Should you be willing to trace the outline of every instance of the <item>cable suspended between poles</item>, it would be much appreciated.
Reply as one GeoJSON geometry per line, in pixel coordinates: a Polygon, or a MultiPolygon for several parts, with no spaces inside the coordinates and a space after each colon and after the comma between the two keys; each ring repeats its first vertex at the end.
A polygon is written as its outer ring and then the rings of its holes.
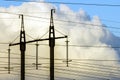
{"type": "MultiPolygon", "coordinates": [[[[38,39],[27,41],[26,40],[25,33],[24,24],[24,20],[23,15],[20,15],[21,19],[22,19],[21,24],[20,38],[20,42],[18,43],[12,43],[8,45],[11,46],[20,45],[21,57],[21,80],[25,80],[25,56],[26,44],[29,43],[41,41],[49,40],[50,54],[50,80],[54,80],[54,51],[55,43],[55,39],[58,39],[67,38],[66,34],[65,36],[57,37],[55,37],[55,32],[53,20],[53,12],[55,12],[55,9],[51,9],[51,16],[50,20],[49,33],[49,38],[42,39],[38,39]]],[[[37,60],[39,59],[36,59],[36,63],[38,63],[37,60]]],[[[36,68],[37,66],[39,64],[36,64],[36,68]]]]}

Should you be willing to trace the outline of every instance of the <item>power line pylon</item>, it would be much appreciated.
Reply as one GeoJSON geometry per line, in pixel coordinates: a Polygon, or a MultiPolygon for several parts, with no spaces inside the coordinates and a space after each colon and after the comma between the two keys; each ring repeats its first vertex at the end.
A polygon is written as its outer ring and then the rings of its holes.
{"type": "Polygon", "coordinates": [[[53,16],[53,12],[55,12],[55,9],[52,9],[51,12],[50,24],[49,31],[49,39],[50,53],[50,80],[54,80],[54,54],[55,40],[55,32],[54,27],[53,16]]]}
{"type": "Polygon", "coordinates": [[[21,18],[21,25],[20,38],[20,43],[9,44],[9,46],[20,45],[21,57],[21,80],[25,80],[25,56],[26,44],[26,40],[24,26],[24,18],[22,14],[18,16],[22,17],[21,18]]]}
{"type": "Polygon", "coordinates": [[[10,74],[10,69],[11,71],[10,66],[10,52],[11,50],[9,45],[8,52],[8,74],[10,74]]]}
{"type": "Polygon", "coordinates": [[[20,15],[22,19],[21,24],[20,39],[20,43],[9,44],[9,46],[20,45],[21,57],[21,80],[25,80],[25,56],[26,44],[29,43],[41,41],[49,40],[50,54],[50,80],[54,80],[54,51],[55,43],[55,39],[58,39],[67,38],[67,36],[57,37],[55,37],[55,32],[53,20],[53,12],[55,12],[55,9],[51,9],[51,16],[50,20],[49,33],[49,38],[42,39],[38,39],[29,41],[26,41],[25,34],[24,26],[24,22],[23,15],[20,15]]]}
{"type": "Polygon", "coordinates": [[[21,58],[21,80],[25,80],[25,56],[26,44],[26,40],[24,26],[24,22],[23,15],[20,15],[21,19],[22,19],[21,23],[21,27],[20,38],[20,44],[21,58]]]}

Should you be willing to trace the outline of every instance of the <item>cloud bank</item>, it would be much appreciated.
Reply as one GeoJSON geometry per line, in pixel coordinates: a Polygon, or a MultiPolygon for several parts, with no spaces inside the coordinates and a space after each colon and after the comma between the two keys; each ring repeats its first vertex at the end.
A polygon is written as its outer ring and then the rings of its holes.
{"type": "MultiPolygon", "coordinates": [[[[19,35],[20,25],[20,20],[18,15],[9,14],[10,13],[22,14],[26,15],[37,16],[37,18],[28,16],[25,16],[25,27],[26,33],[30,35],[34,38],[39,38],[45,33],[49,30],[49,26],[50,10],[54,8],[55,10],[56,8],[56,12],[54,15],[54,21],[55,29],[56,29],[65,34],[69,35],[69,44],[73,45],[88,46],[103,46],[112,47],[112,46],[116,47],[120,45],[119,41],[120,39],[111,33],[101,21],[99,17],[97,16],[93,16],[92,18],[82,9],[80,9],[77,13],[72,10],[67,6],[62,4],[58,7],[54,5],[50,4],[38,3],[24,3],[20,6],[12,6],[8,8],[0,7],[0,12],[8,12],[8,14],[7,13],[0,13],[0,41],[3,42],[10,42],[15,39],[15,37],[19,35]]],[[[113,60],[119,60],[119,57],[120,49],[118,48],[94,47],[80,47],[70,46],[69,49],[69,58],[73,60],[70,62],[69,67],[66,67],[66,65],[62,60],[60,61],[56,61],[56,62],[61,64],[56,64],[55,73],[56,71],[56,80],[83,80],[81,79],[88,80],[108,80],[106,79],[115,80],[119,80],[119,62],[113,60]]],[[[35,66],[32,64],[35,62],[35,58],[34,60],[26,60],[26,64],[31,64],[25,67],[29,69],[28,70],[26,68],[26,79],[29,80],[45,80],[43,79],[48,80],[49,78],[49,70],[48,68],[49,64],[43,64],[44,68],[40,67],[40,70],[35,70],[35,66]],[[37,76],[42,78],[36,78],[31,76],[35,74],[39,74],[39,75],[37,76]],[[31,71],[29,70],[30,67],[31,71]],[[40,75],[41,72],[42,74],[40,75]]],[[[3,80],[10,80],[17,79],[19,80],[20,76],[19,75],[19,67],[15,67],[15,71],[14,69],[12,73],[11,71],[11,75],[6,74],[6,75],[0,77],[3,80]],[[17,73],[17,76],[12,75],[17,73]]],[[[58,58],[65,59],[66,55],[66,51],[65,47],[61,46],[56,46],[55,49],[55,58],[58,58]]],[[[47,46],[39,46],[39,56],[41,57],[45,57],[49,58],[49,47],[47,46]]],[[[33,45],[27,45],[27,48],[26,55],[34,55],[35,57],[35,46],[33,45]]],[[[19,47],[12,47],[12,52],[16,53],[19,52],[19,47]]],[[[65,45],[65,39],[62,40],[59,40],[55,42],[58,44],[65,45]]],[[[3,52],[6,48],[7,50],[7,45],[1,45],[0,47],[3,52]]],[[[40,59],[39,62],[40,63],[46,62],[49,63],[49,59],[45,61],[40,59]]],[[[56,36],[62,36],[62,34],[61,34],[56,31],[56,36]]],[[[7,52],[6,54],[1,54],[1,56],[7,56],[7,52]]],[[[19,57],[19,54],[18,56],[12,55],[12,57],[19,57]]],[[[11,60],[11,62],[15,63],[17,61],[11,60]]],[[[41,43],[49,43],[47,42],[38,42],[41,43]]],[[[16,42],[20,40],[18,39],[17,38],[16,42]]],[[[43,37],[48,37],[48,35],[47,35],[43,37]]],[[[28,41],[31,38],[27,38],[28,41]]],[[[17,59],[17,60],[19,64],[19,59],[17,59]]],[[[7,63],[7,60],[3,60],[6,61],[7,63]]]]}

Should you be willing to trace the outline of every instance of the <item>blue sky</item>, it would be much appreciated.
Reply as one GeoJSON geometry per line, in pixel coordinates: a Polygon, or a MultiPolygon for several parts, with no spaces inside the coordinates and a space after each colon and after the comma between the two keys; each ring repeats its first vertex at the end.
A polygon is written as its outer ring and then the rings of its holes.
{"type": "MultiPolygon", "coordinates": [[[[93,6],[89,6],[83,5],[85,6],[81,5],[68,5],[71,9],[75,11],[79,11],[81,9],[85,10],[91,17],[95,15],[99,16],[103,23],[107,25],[108,26],[112,27],[116,27],[119,28],[120,24],[120,23],[111,22],[111,21],[115,21],[120,22],[120,12],[119,10],[120,6],[118,7],[107,7],[93,6]],[[105,21],[108,20],[110,21],[105,21]]],[[[47,1],[51,1],[55,2],[53,1],[62,2],[68,2],[83,3],[89,3],[104,4],[120,4],[120,0],[44,0],[47,1]]],[[[16,6],[22,4],[22,2],[10,1],[0,0],[0,6],[3,7],[8,7],[12,5],[16,6]]],[[[110,29],[115,35],[119,36],[120,34],[120,29],[110,29]]],[[[58,6],[60,5],[58,4],[54,4],[58,6]]]]}

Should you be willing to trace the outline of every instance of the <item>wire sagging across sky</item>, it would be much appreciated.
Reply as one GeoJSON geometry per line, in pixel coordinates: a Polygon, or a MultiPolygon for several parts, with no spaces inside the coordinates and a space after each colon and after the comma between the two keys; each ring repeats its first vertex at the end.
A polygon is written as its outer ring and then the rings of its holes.
{"type": "Polygon", "coordinates": [[[80,3],[76,2],[78,3],[72,2],[62,2],[48,1],[37,1],[31,0],[33,1],[29,0],[5,0],[7,1],[11,1],[24,2],[33,2],[42,3],[46,3],[59,4],[66,4],[75,5],[79,5],[92,6],[100,6],[113,7],[120,7],[120,5],[118,4],[103,4],[91,3],[92,4],[88,3],[80,3]]]}

